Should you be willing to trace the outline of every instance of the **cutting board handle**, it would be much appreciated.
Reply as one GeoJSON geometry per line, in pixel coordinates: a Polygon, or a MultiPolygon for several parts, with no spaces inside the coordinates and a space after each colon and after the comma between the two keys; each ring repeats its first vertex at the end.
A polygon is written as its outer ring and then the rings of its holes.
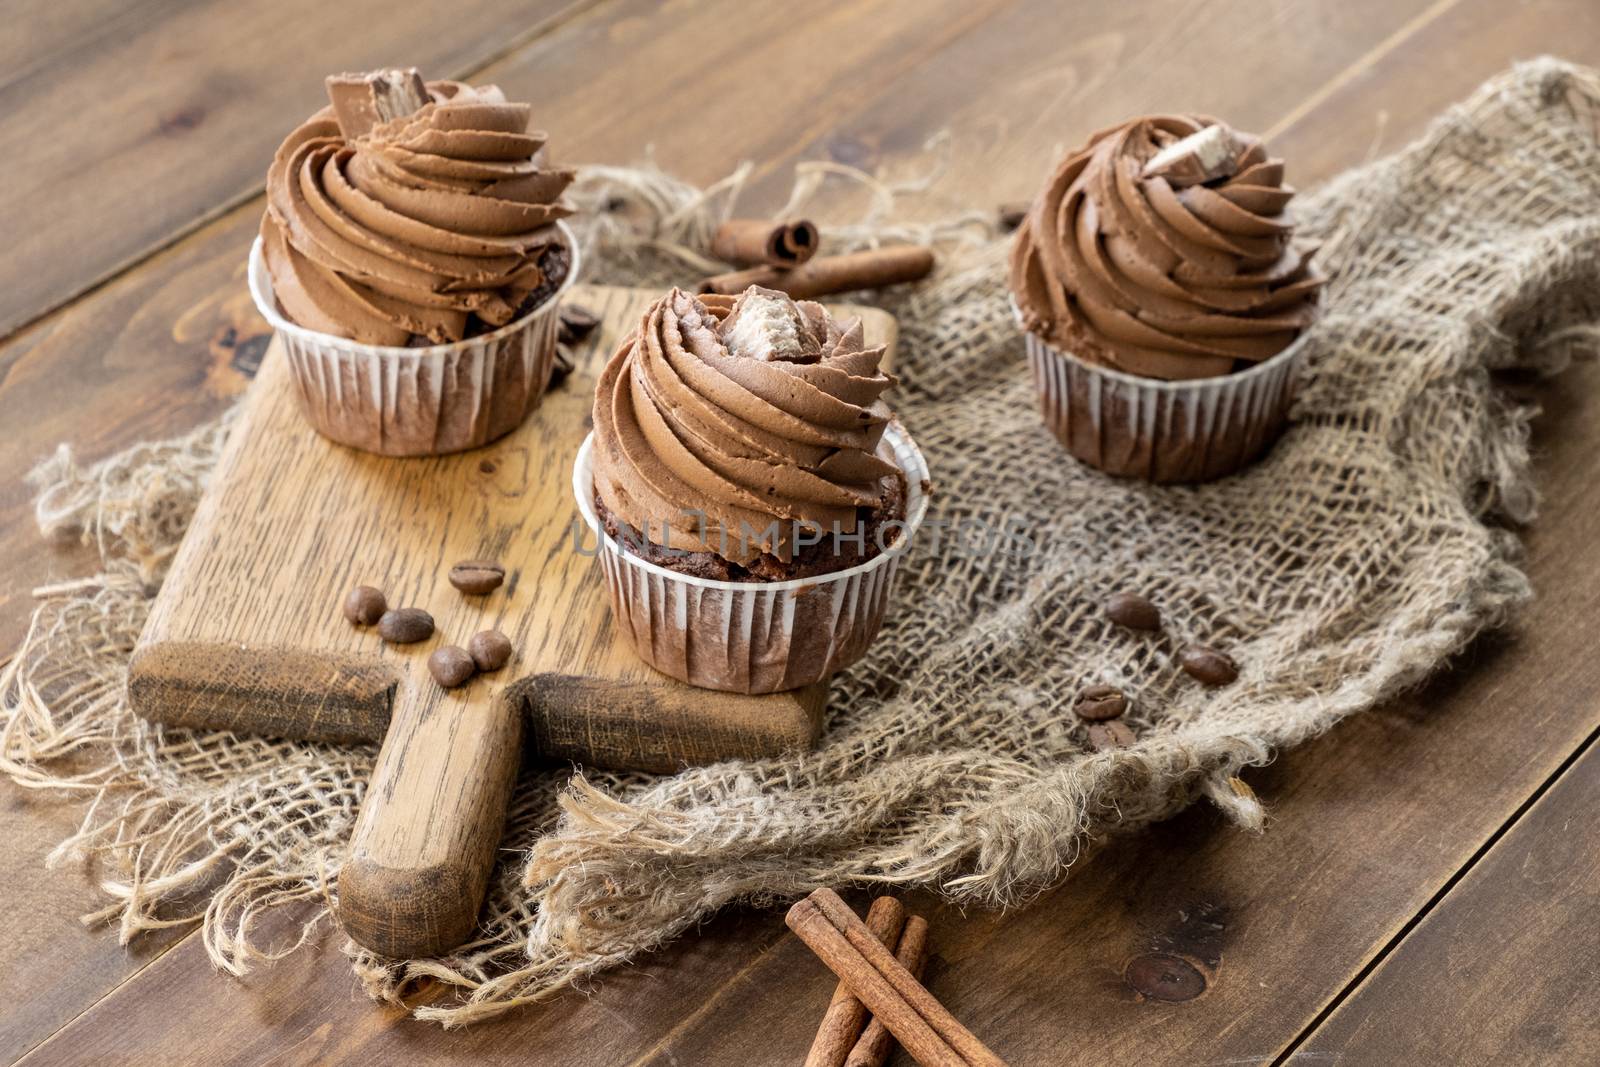
{"type": "Polygon", "coordinates": [[[353,835],[350,854],[338,877],[336,912],[349,936],[374,952],[399,959],[438,956],[467,940],[474,928],[494,862],[519,762],[523,728],[519,702],[502,698],[500,687],[481,680],[425,700],[409,679],[397,689],[392,716],[353,835]]]}

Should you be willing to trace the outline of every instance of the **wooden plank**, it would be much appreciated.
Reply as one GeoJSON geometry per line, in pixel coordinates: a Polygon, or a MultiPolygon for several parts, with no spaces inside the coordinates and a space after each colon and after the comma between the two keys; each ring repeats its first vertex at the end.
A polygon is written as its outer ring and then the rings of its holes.
{"type": "Polygon", "coordinates": [[[1491,0],[1460,0],[1437,12],[1410,36],[1333,78],[1310,98],[1274,121],[1266,130],[1276,150],[1292,161],[1292,178],[1303,185],[1399,149],[1423,132],[1429,122],[1449,106],[1465,97],[1491,73],[1548,52],[1576,63],[1600,65],[1600,7],[1589,0],[1543,0],[1529,4],[1508,4],[1491,0]]]}
{"type": "MultiPolygon", "coordinates": [[[[1027,1037],[996,1051],[1045,1061],[1152,1058],[1267,1058],[1384,942],[1583,735],[1587,726],[1569,719],[1594,705],[1596,683],[1577,644],[1512,642],[1485,643],[1471,656],[1477,671],[1441,681],[1418,698],[1356,721],[1251,778],[1274,805],[1274,831],[1261,841],[1225,832],[1207,810],[1194,810],[1139,839],[1116,845],[1039,906],[1002,922],[978,913],[961,923],[936,922],[935,946],[958,966],[932,978],[957,1013],[979,1025],[985,1011],[1027,1037]],[[1207,994],[1186,1004],[1137,1003],[1120,976],[1129,960],[1153,951],[1193,956],[1209,972],[1207,994]],[[1516,686],[1560,694],[1560,702],[1521,719],[1515,747],[1500,742],[1502,706],[1516,686]]],[[[148,1005],[180,998],[194,1004],[197,1024],[221,1025],[276,1004],[237,1060],[261,1059],[301,1035],[392,1030],[374,1045],[357,1040],[345,1058],[378,1048],[409,1053],[560,1048],[600,1063],[618,1062],[623,1047],[664,1062],[678,1051],[713,1046],[728,1063],[743,1049],[784,1047],[819,1016],[832,983],[782,947],[762,956],[727,916],[696,937],[604,982],[594,1000],[565,999],[457,1037],[399,1025],[352,994],[334,959],[315,972],[332,985],[308,984],[290,1009],[272,985],[247,998],[215,977],[192,942],[173,955],[161,994],[138,1000],[137,982],[63,1034],[60,1049],[113,1050],[118,1028],[148,1005]],[[693,950],[730,964],[737,977],[709,992],[678,954],[693,950]],[[753,1006],[760,1025],[726,1034],[732,1007],[753,1006]],[[203,1006],[228,997],[232,1012],[203,1006]]],[[[1574,397],[1600,384],[1587,368],[1563,384],[1542,434],[1553,507],[1534,532],[1534,577],[1558,595],[1538,603],[1517,632],[1581,633],[1571,622],[1593,611],[1596,588],[1567,582],[1584,549],[1583,518],[1594,508],[1592,453],[1574,397]]],[[[1250,55],[1219,40],[1216,53],[1257,77],[1240,87],[1240,101],[1268,98],[1284,105],[1283,115],[1328,83],[1298,83],[1293,75],[1324,42],[1312,30],[1343,7],[1305,5],[1301,37],[1289,53],[1250,55]]],[[[1499,68],[1499,30],[1448,53],[1403,42],[1388,51],[1433,74],[1450,100],[1499,68]]],[[[962,41],[936,56],[971,86],[1002,85],[1010,64],[1046,66],[1028,37],[1004,54],[1000,71],[966,63],[962,41]]],[[[1365,147],[1344,140],[1366,114],[1320,109],[1297,126],[1353,159],[1365,147]]],[[[1542,48],[1585,46],[1540,8],[1511,10],[1542,48]]],[[[1359,59],[1426,10],[1414,3],[1377,26],[1387,35],[1355,41],[1338,69],[1371,69],[1359,59]]],[[[1154,75],[1148,58],[1071,98],[1105,100],[1154,75]]],[[[1070,22],[1080,36],[1095,40],[1099,9],[1070,22]]],[[[616,31],[626,44],[651,36],[647,20],[616,31]]],[[[682,128],[682,93],[674,113],[658,113],[657,129],[682,128]]],[[[982,208],[997,198],[986,188],[966,189],[967,203],[982,208]]],[[[1182,22],[1186,33],[1204,32],[1209,12],[1182,22]]],[[[910,146],[925,129],[910,124],[894,135],[910,146]]],[[[1129,48],[1124,39],[1107,39],[1108,51],[1129,48]]],[[[1445,21],[1437,12],[1416,34],[1445,21]]]]}
{"type": "Polygon", "coordinates": [[[1572,1064],[1600,1062],[1600,1020],[1593,1010],[1594,976],[1600,969],[1600,927],[1593,921],[1600,898],[1594,875],[1600,867],[1600,832],[1593,814],[1600,805],[1600,750],[1591,745],[1581,757],[1356,990],[1293,1054],[1287,1062],[1420,1063],[1572,1064]]]}
{"type": "Polygon", "coordinates": [[[4,958],[0,973],[0,1063],[10,1063],[90,1006],[107,988],[134,975],[185,936],[187,930],[156,931],[126,947],[119,944],[114,929],[80,923],[79,916],[102,909],[107,902],[94,871],[69,862],[58,869],[47,869],[45,860],[58,843],[78,829],[82,799],[53,797],[8,786],[0,791],[0,816],[7,830],[0,851],[0,883],[6,887],[6,906],[0,910],[0,944],[4,958]]]}
{"type": "MultiPolygon", "coordinates": [[[[957,48],[906,68],[890,91],[863,101],[853,113],[762,162],[755,188],[761,197],[778,197],[787,191],[793,162],[821,158],[893,179],[912,180],[929,176],[926,148],[935,134],[947,139],[948,154],[929,197],[909,197],[907,208],[933,218],[964,208],[991,210],[1000,203],[1029,200],[1062,152],[1078,146],[1092,132],[1136,115],[1178,110],[1216,115],[1245,130],[1262,131],[1276,124],[1295,103],[1367,62],[1371,52],[1407,39],[1459,0],[1329,3],[1314,0],[1269,5],[1213,5],[1176,15],[1171,5],[1131,4],[1098,5],[1092,18],[1068,16],[1051,2],[1019,3],[967,32],[957,48]]],[[[1498,67],[1473,63],[1452,67],[1449,93],[1436,108],[1465,92],[1498,67]]],[[[1290,172],[1298,182],[1317,176],[1298,155],[1289,155],[1290,172]]],[[[1334,154],[1348,146],[1342,135],[1324,139],[1334,154]]],[[[1417,63],[1419,79],[1435,73],[1435,63],[1417,63]]],[[[864,209],[863,194],[840,201],[864,209]]]]}
{"type": "Polygon", "coordinates": [[[66,4],[29,0],[20,11],[8,11],[8,43],[0,55],[0,142],[8,145],[7,192],[0,200],[0,233],[7,234],[7,255],[0,263],[0,338],[259,190],[273,150],[293,124],[325,102],[320,79],[335,69],[362,69],[397,62],[417,65],[434,78],[467,72],[582,4],[558,0],[419,5],[397,18],[395,5],[378,0],[338,3],[304,0],[255,5],[172,2],[66,4]]]}
{"type": "Polygon", "coordinates": [[[20,640],[33,605],[28,591],[61,578],[94,573],[94,557],[91,551],[65,552],[41,542],[34,520],[31,488],[23,482],[24,473],[64,441],[71,442],[79,457],[91,461],[137,440],[169,437],[221,413],[238,398],[263,353],[271,332],[254,310],[245,287],[243,258],[259,220],[259,208],[238,211],[149,260],[142,269],[115,281],[0,348],[0,426],[24,428],[23,432],[0,434],[0,529],[5,533],[0,551],[0,648],[10,649],[20,640]]]}
{"type": "MultiPolygon", "coordinates": [[[[827,130],[868,101],[899,94],[905,73],[940,56],[964,55],[968,37],[1012,6],[1004,0],[936,0],[872,4],[751,4],[728,0],[661,7],[651,0],[625,0],[619,6],[598,11],[510,55],[486,71],[515,98],[533,100],[561,157],[586,162],[632,164],[650,154],[667,171],[701,184],[721,179],[744,159],[767,164],[827,130]]],[[[1107,16],[1098,9],[1074,21],[1081,28],[1107,16]]],[[[969,70],[961,80],[978,87],[987,71],[969,70]]],[[[1048,5],[1029,0],[1036,12],[1048,5]]],[[[1149,11],[1152,3],[1128,5],[1149,11]]]]}
{"type": "MultiPolygon", "coordinates": [[[[605,980],[600,998],[575,994],[450,1033],[409,1019],[400,1007],[370,1002],[358,988],[335,938],[325,938],[240,980],[217,976],[195,937],[148,966],[137,981],[114,990],[91,1014],[120,1017],[119,1030],[70,1026],[20,1061],[30,1066],[95,1062],[111,1067],[141,1065],[409,1063],[580,1067],[673,1062],[665,1056],[683,1023],[722,1018],[729,1005],[742,1005],[770,968],[787,968],[807,977],[804,989],[826,1001],[834,981],[783,928],[781,916],[733,909],[708,923],[702,936],[683,939],[605,980]],[[202,987],[194,981],[204,971],[209,981],[202,987]]],[[[785,1061],[778,1050],[794,1048],[796,1064],[805,1053],[785,1024],[775,1041],[725,1049],[742,1066],[785,1061]]],[[[267,918],[266,932],[284,941],[294,936],[286,914],[267,918]]],[[[441,991],[423,987],[411,1000],[420,1003],[441,991]]]]}

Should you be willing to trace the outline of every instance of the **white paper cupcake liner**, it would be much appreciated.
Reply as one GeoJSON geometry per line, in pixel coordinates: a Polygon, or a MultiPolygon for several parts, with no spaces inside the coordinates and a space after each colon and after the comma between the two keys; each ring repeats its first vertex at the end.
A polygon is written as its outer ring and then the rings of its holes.
{"type": "Polygon", "coordinates": [[[890,423],[883,438],[906,479],[906,516],[898,540],[870,560],[840,572],[779,582],[736,582],[709,580],[668,570],[632,554],[604,532],[595,512],[592,462],[593,434],[584,441],[574,465],[573,488],[580,513],[598,543],[597,554],[611,596],[615,625],[643,660],[661,672],[699,687],[750,694],[789,690],[823,680],[861,658],[877,634],[887,612],[899,563],[926,515],[929,502],[928,469],[923,455],[898,423],[890,423]]]}
{"type": "Polygon", "coordinates": [[[1203,482],[1233,473],[1263,455],[1284,428],[1306,349],[1307,332],[1278,354],[1242,372],[1208,379],[1169,381],[1142,378],[1084,361],[1024,331],[1026,347],[1045,424],[1075,457],[1109,474],[1163,483],[1203,482]]]}
{"type": "Polygon", "coordinates": [[[258,237],[251,250],[247,275],[256,306],[282,340],[304,416],[319,433],[341,444],[389,456],[438,455],[482,446],[517,428],[541,400],[553,372],[559,322],[556,310],[579,272],[578,249],[569,228],[556,222],[572,258],[562,286],[530,314],[492,332],[453,343],[417,348],[368,345],[306,329],[286,320],[278,308],[258,237]]]}

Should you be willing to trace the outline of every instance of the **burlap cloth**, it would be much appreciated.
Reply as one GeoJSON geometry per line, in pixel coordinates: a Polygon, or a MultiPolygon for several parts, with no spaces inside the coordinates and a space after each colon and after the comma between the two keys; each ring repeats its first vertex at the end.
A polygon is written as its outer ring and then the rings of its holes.
{"type": "MultiPolygon", "coordinates": [[[[543,996],[657,945],[731,900],[775,900],[840,883],[928,884],[961,901],[1007,906],[1057,881],[1094,838],[1170,815],[1203,794],[1247,829],[1262,826],[1262,808],[1237,773],[1414,683],[1530,593],[1507,522],[1525,522],[1535,509],[1526,444],[1530,411],[1501,397],[1490,372],[1514,366],[1548,373],[1594,342],[1600,297],[1600,75],[1547,60],[1517,67],[1438,120],[1421,141],[1302,197],[1297,212],[1333,279],[1294,424],[1266,461],[1243,475],[1194,490],[1112,482],[1071,461],[1041,426],[1004,290],[1003,239],[967,218],[925,233],[893,225],[893,190],[880,187],[866,220],[831,232],[846,245],[908,235],[941,239],[944,267],[931,283],[881,298],[902,323],[897,407],[933,465],[941,520],[1024,530],[1032,550],[977,553],[949,536],[912,552],[893,619],[869,657],[834,684],[830,727],[815,753],[656,777],[527,770],[504,841],[507,852],[474,942],[445,959],[394,961],[347,949],[369,992],[394,999],[424,975],[459,988],[416,1014],[458,1024],[543,996]],[[1069,705],[1082,684],[1111,679],[1132,693],[1133,747],[1096,754],[1069,705]],[[1174,650],[1186,638],[1231,648],[1244,668],[1236,685],[1207,691],[1175,669],[1174,650]],[[1104,596],[1139,589],[1161,604],[1171,636],[1155,639],[1115,629],[1101,617],[1104,596]]],[[[213,959],[232,972],[294,945],[260,946],[257,921],[272,908],[299,903],[308,934],[322,917],[375,752],[151,727],[130,716],[122,692],[128,655],[226,429],[225,422],[82,469],[64,451],[38,471],[45,532],[78,531],[102,547],[104,574],[40,593],[43,604],[3,680],[3,767],[18,783],[76,791],[92,801],[80,830],[55,856],[96,859],[124,939],[155,926],[200,921],[213,959]]],[[[687,282],[741,178],[704,193],[652,171],[591,168],[579,191],[598,217],[587,237],[605,280],[687,282]]]]}

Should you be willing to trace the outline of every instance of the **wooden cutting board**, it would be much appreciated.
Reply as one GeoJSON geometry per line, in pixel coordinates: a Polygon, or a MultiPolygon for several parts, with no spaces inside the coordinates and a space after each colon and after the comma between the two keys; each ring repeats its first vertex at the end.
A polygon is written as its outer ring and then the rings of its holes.
{"type": "MultiPolygon", "coordinates": [[[[826,686],[756,697],[695,690],[640,663],[613,627],[606,590],[572,497],[570,469],[588,429],[594,381],[605,359],[658,293],[578,285],[568,299],[600,314],[602,324],[575,352],[577,367],[518,431],[485,448],[442,458],[383,458],[332,444],[303,423],[277,341],[269,348],[207,491],[167,577],[132,661],[128,693],[138,715],[173,725],[313,740],[383,742],[338,888],[338,912],[352,938],[379,952],[401,958],[438,954],[468,937],[483,897],[523,748],[534,758],[657,771],[810,745],[820,731],[826,686]],[[516,651],[507,666],[451,692],[438,688],[425,667],[429,652],[491,627],[508,634],[516,651]],[[382,589],[391,607],[420,606],[436,619],[435,637],[413,645],[387,646],[372,628],[354,628],[340,612],[347,590],[361,583],[382,589]],[[508,569],[504,586],[485,597],[465,597],[446,581],[450,565],[464,559],[496,559],[508,569]]],[[[871,343],[895,341],[895,320],[876,309],[848,308],[862,317],[871,343]]]]}

